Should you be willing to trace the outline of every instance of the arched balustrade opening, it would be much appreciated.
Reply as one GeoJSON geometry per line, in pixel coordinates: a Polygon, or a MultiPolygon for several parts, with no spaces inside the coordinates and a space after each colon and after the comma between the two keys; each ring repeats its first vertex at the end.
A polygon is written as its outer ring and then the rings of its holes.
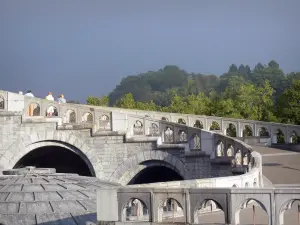
{"type": "Polygon", "coordinates": [[[253,132],[251,127],[249,125],[245,125],[243,132],[243,137],[246,137],[253,136],[253,132]]]}
{"type": "Polygon", "coordinates": [[[149,210],[146,205],[142,200],[136,198],[132,198],[127,202],[123,208],[122,213],[122,221],[148,221],[150,220],[149,215],[149,210]]]}
{"type": "Polygon", "coordinates": [[[58,111],[56,107],[54,106],[50,106],[46,109],[45,116],[48,117],[58,116],[58,111]]]}
{"type": "Polygon", "coordinates": [[[6,109],[5,108],[5,101],[3,97],[3,96],[0,95],[0,110],[6,109]]]}
{"type": "Polygon", "coordinates": [[[268,225],[268,214],[266,209],[264,205],[260,202],[254,199],[246,199],[236,211],[235,216],[236,224],[243,225],[255,224],[264,225],[268,225]]]}
{"type": "Polygon", "coordinates": [[[268,130],[264,127],[260,127],[259,129],[258,136],[263,137],[269,137],[270,136],[268,130]]]}
{"type": "Polygon", "coordinates": [[[236,127],[234,124],[230,123],[230,125],[229,123],[226,129],[226,135],[232,137],[236,137],[237,136],[237,132],[236,127]]]}
{"type": "Polygon", "coordinates": [[[186,125],[186,121],[184,119],[180,118],[179,118],[177,122],[177,123],[181,124],[186,125]]]}
{"type": "Polygon", "coordinates": [[[168,198],[160,204],[160,206],[158,209],[158,222],[180,222],[184,222],[185,220],[185,219],[182,206],[181,205],[178,201],[173,198],[168,198]]]}
{"type": "Polygon", "coordinates": [[[195,209],[194,214],[194,223],[197,224],[225,224],[225,215],[223,210],[219,203],[213,200],[209,199],[207,200],[205,200],[195,209]]]}
{"type": "Polygon", "coordinates": [[[202,122],[200,120],[196,120],[194,126],[196,128],[204,129],[202,128],[204,127],[202,122]]]}
{"type": "Polygon", "coordinates": [[[76,123],[76,114],[74,110],[68,109],[70,110],[67,110],[64,116],[64,122],[67,123],[71,123],[69,124],[76,123]]]}
{"type": "Polygon", "coordinates": [[[292,131],[290,134],[290,138],[289,136],[290,140],[290,143],[295,144],[296,144],[300,143],[300,138],[295,131],[292,131]]]}
{"type": "Polygon", "coordinates": [[[276,132],[277,139],[277,143],[285,143],[285,139],[283,131],[281,129],[277,129],[276,132]]]}
{"type": "Polygon", "coordinates": [[[282,205],[280,210],[279,217],[279,224],[282,225],[298,225],[298,217],[300,213],[300,199],[292,199],[282,205]]]}
{"type": "Polygon", "coordinates": [[[235,153],[234,151],[234,147],[230,144],[229,143],[226,153],[227,157],[234,157],[235,153]]]}
{"type": "Polygon", "coordinates": [[[213,121],[209,129],[210,130],[220,130],[220,126],[219,123],[218,123],[215,121],[213,121]]]}
{"type": "Polygon", "coordinates": [[[164,117],[162,117],[161,120],[164,121],[169,121],[168,118],[164,117]]]}
{"type": "Polygon", "coordinates": [[[89,112],[85,113],[82,115],[82,122],[91,123],[93,123],[94,119],[93,121],[93,115],[89,112]]]}
{"type": "Polygon", "coordinates": [[[217,157],[223,157],[224,155],[224,143],[222,141],[218,141],[217,143],[216,150],[217,157]]]}
{"type": "Polygon", "coordinates": [[[41,116],[41,114],[40,105],[37,103],[30,103],[27,109],[27,116],[41,116]]]}

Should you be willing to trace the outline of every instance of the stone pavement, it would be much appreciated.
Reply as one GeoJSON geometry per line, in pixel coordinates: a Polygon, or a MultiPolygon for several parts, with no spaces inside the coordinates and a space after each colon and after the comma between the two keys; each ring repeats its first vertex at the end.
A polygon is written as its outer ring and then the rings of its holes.
{"type": "Polygon", "coordinates": [[[254,150],[258,152],[262,155],[263,169],[263,174],[274,184],[300,184],[300,152],[294,152],[286,150],[281,150],[272,148],[264,147],[260,147],[254,146],[254,150]]]}

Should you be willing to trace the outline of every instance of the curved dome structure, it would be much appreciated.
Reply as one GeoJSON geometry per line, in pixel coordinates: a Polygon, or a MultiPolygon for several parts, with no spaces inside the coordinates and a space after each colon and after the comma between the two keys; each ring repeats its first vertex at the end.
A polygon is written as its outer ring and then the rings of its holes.
{"type": "Polygon", "coordinates": [[[55,169],[49,168],[40,169],[33,167],[25,167],[27,168],[7,170],[2,172],[4,175],[0,176],[0,224],[9,225],[30,225],[34,224],[49,225],[56,224],[65,225],[89,225],[96,224],[96,189],[103,187],[108,187],[119,186],[119,184],[100,180],[94,177],[86,177],[75,174],[68,174],[56,173],[55,169]]]}

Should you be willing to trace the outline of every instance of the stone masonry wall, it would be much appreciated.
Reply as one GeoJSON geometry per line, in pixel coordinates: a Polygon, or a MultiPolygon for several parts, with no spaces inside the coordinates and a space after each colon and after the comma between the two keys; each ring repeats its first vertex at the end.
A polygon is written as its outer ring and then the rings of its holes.
{"type": "Polygon", "coordinates": [[[145,168],[139,164],[146,160],[153,160],[164,165],[168,165],[175,169],[186,179],[205,178],[231,175],[231,171],[230,167],[211,164],[209,156],[205,155],[200,156],[186,157],[183,150],[177,149],[168,149],[158,150],[156,142],[141,142],[125,143],[125,136],[99,136],[91,137],[91,133],[89,129],[83,130],[57,130],[56,123],[35,122],[33,123],[21,123],[21,116],[8,115],[0,114],[0,170],[12,168],[20,158],[36,148],[50,145],[64,147],[80,155],[90,167],[94,169],[96,177],[103,179],[120,182],[120,179],[124,184],[138,172],[145,168]]]}

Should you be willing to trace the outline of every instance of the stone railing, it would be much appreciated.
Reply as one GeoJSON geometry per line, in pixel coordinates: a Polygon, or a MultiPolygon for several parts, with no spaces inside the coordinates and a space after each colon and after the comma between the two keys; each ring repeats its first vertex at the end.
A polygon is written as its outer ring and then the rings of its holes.
{"type": "Polygon", "coordinates": [[[61,123],[66,124],[78,124],[87,123],[87,125],[82,127],[91,127],[100,129],[103,127],[107,128],[108,121],[112,117],[108,114],[113,113],[116,118],[118,114],[122,115],[124,114],[150,118],[157,120],[161,120],[185,124],[190,127],[202,128],[210,131],[212,124],[216,132],[220,132],[222,134],[226,134],[228,126],[230,125],[235,128],[237,137],[244,137],[243,133],[246,129],[249,136],[268,136],[272,138],[272,142],[276,143],[276,135],[280,130],[283,134],[286,142],[291,142],[293,136],[300,135],[300,126],[296,125],[276,123],[248,120],[210,116],[172,113],[136,110],[107,107],[101,107],[85,105],[71,104],[61,104],[43,99],[26,97],[26,96],[4,91],[0,91],[0,110],[15,111],[23,111],[23,117],[33,116],[36,117],[45,117],[50,106],[54,112],[51,117],[57,117],[61,118],[61,123]]]}
{"type": "MultiPolygon", "coordinates": [[[[57,124],[57,129],[92,129],[92,135],[103,135],[107,135],[111,132],[114,135],[119,134],[126,135],[126,142],[156,141],[158,149],[162,149],[175,148],[182,149],[184,156],[188,157],[206,155],[210,156],[212,163],[227,164],[232,164],[233,172],[242,174],[250,170],[254,162],[251,152],[251,147],[236,139],[224,135],[217,132],[212,132],[178,123],[175,123],[164,120],[158,120],[149,116],[144,116],[125,113],[130,111],[126,110],[120,112],[113,108],[93,107],[88,105],[66,104],[59,104],[55,102],[37,98],[32,98],[17,94],[7,92],[2,96],[5,96],[4,110],[13,111],[22,111],[22,123],[39,123],[52,122],[57,124]],[[52,107],[52,115],[47,114],[49,107],[52,107]]],[[[238,186],[242,187],[245,184],[239,182],[238,186]]],[[[258,179],[259,187],[262,179],[258,179]]],[[[254,183],[253,179],[249,184],[254,183]]]]}
{"type": "Polygon", "coordinates": [[[207,202],[214,202],[218,209],[224,211],[224,220],[226,224],[240,224],[240,212],[250,204],[255,208],[259,207],[266,213],[269,225],[284,225],[284,212],[292,208],[292,204],[295,200],[300,199],[300,188],[275,188],[269,189],[261,188],[257,189],[253,188],[249,189],[229,188],[225,189],[195,188],[182,188],[178,189],[174,188],[135,188],[123,187],[125,188],[99,189],[97,192],[97,219],[100,224],[120,224],[124,222],[128,223],[124,211],[133,200],[141,202],[144,210],[135,210],[141,213],[141,217],[145,224],[156,223],[161,223],[170,224],[176,222],[181,222],[187,224],[195,223],[196,224],[201,224],[201,220],[199,217],[199,210],[207,207],[207,202]],[[173,204],[175,214],[179,212],[178,207],[183,211],[182,216],[179,221],[177,217],[168,218],[169,212],[168,210],[166,215],[164,208],[168,202],[173,204]],[[172,202],[177,202],[175,206],[172,202]]]}

